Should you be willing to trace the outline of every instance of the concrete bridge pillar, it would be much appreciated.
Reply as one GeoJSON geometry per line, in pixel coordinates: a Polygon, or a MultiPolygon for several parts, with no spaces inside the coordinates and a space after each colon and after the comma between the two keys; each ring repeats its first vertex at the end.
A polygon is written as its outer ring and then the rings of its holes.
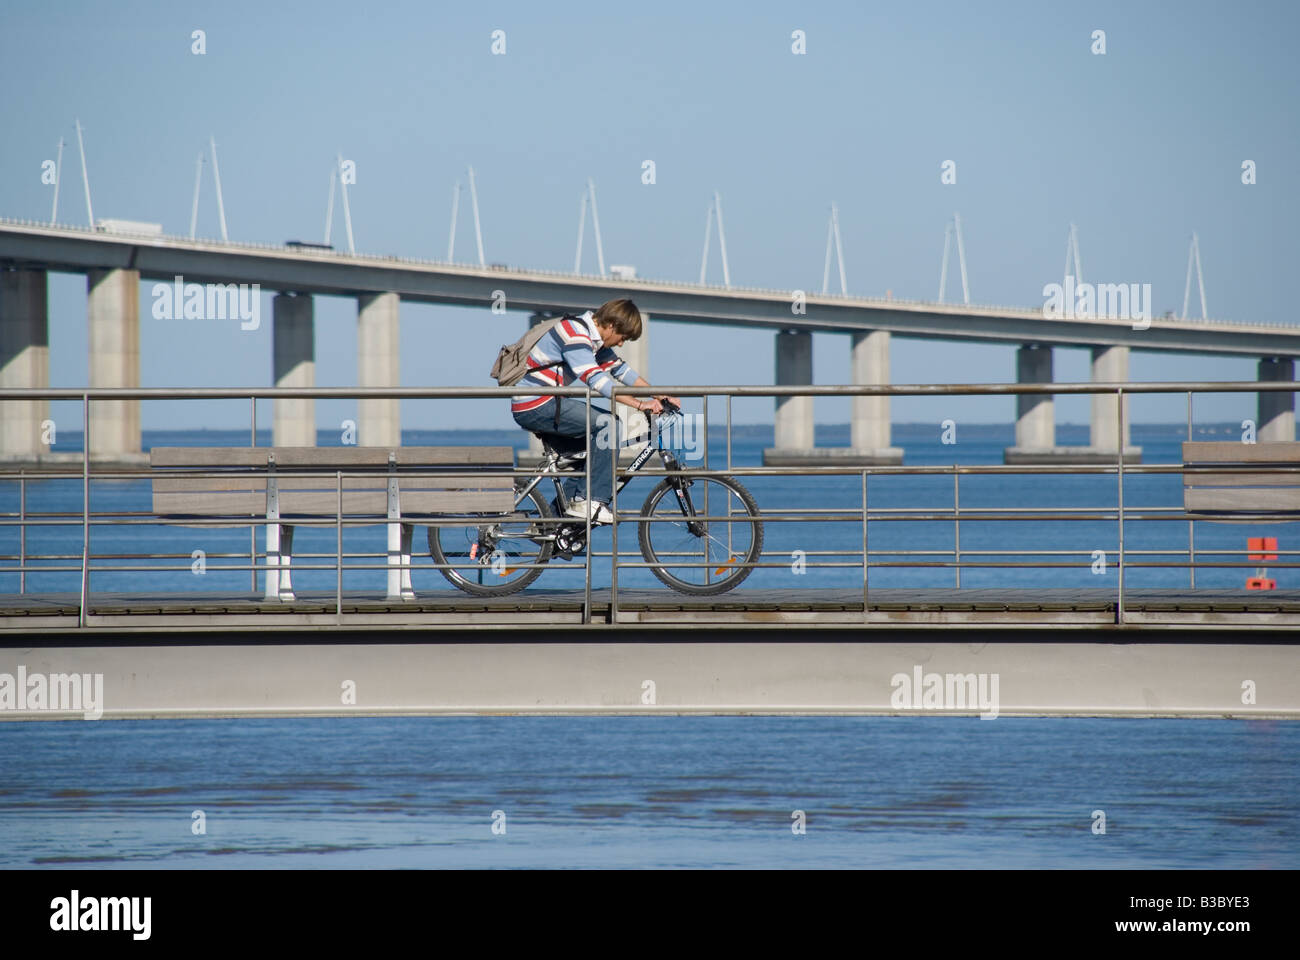
{"type": "MultiPolygon", "coordinates": [[[[1290,392],[1259,392],[1258,398],[1257,442],[1292,442],[1296,440],[1295,425],[1295,394],[1290,392]]],[[[1293,381],[1295,377],[1294,358],[1263,358],[1259,362],[1257,379],[1262,382],[1293,381]]]]}
{"type": "MultiPolygon", "coordinates": [[[[902,464],[903,449],[891,446],[890,396],[855,396],[852,401],[850,432],[850,448],[842,457],[856,464],[902,464]]],[[[876,330],[851,333],[851,375],[853,385],[887,385],[891,382],[890,367],[891,334],[887,331],[876,330]]]]}
{"type": "MultiPolygon", "coordinates": [[[[1091,409],[1090,453],[1099,460],[1114,459],[1118,453],[1120,445],[1117,397],[1113,394],[1092,394],[1091,409]]],[[[1092,347],[1092,383],[1127,383],[1129,379],[1129,348],[1125,346],[1092,347]]],[[[1140,463],[1142,451],[1130,444],[1130,415],[1129,396],[1124,397],[1124,435],[1122,439],[1125,462],[1140,463]]]]}
{"type": "MultiPolygon", "coordinates": [[[[140,350],[139,271],[127,269],[94,270],[88,272],[89,384],[91,388],[138,388],[140,384],[140,350]]],[[[113,459],[141,454],[140,400],[93,400],[90,405],[91,456],[102,459],[113,459]]]]}
{"type": "MultiPolygon", "coordinates": [[[[814,447],[813,400],[811,396],[777,396],[775,400],[774,447],[764,450],[764,465],[785,465],[800,464],[806,461],[814,447]]],[[[784,330],[776,335],[775,383],[779,386],[812,385],[812,334],[806,331],[784,330]]]]}
{"type": "MultiPolygon", "coordinates": [[[[1056,447],[1054,397],[1050,394],[1018,394],[1016,405],[1017,417],[1015,433],[1015,445],[1004,452],[1004,462],[1011,463],[1057,462],[1069,453],[1056,447]]],[[[1017,384],[1048,384],[1054,381],[1053,352],[1051,347],[1043,344],[1026,344],[1017,349],[1016,360],[1017,384]]]]}
{"type": "MultiPolygon", "coordinates": [[[[0,388],[48,388],[49,382],[47,272],[39,269],[0,270],[0,388]]],[[[0,401],[0,458],[18,460],[32,460],[50,451],[41,425],[49,416],[49,400],[19,401],[0,401]]]]}
{"type": "MultiPolygon", "coordinates": [[[[394,293],[365,294],[358,298],[358,386],[375,388],[400,386],[399,294],[394,293]]],[[[400,399],[362,399],[358,401],[358,446],[396,446],[401,444],[400,399]]]]}
{"type": "MultiPolygon", "coordinates": [[[[314,318],[313,299],[311,295],[282,293],[273,298],[273,386],[284,388],[314,388],[314,318]]],[[[314,398],[286,398],[273,400],[273,446],[316,446],[314,398]]]]}

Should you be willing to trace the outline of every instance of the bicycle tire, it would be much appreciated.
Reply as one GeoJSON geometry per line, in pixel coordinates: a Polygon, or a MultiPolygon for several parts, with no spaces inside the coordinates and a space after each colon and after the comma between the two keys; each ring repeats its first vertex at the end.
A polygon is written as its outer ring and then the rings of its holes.
{"type": "MultiPolygon", "coordinates": [[[[642,522],[638,524],[638,539],[643,558],[651,565],[650,570],[661,582],[680,593],[696,596],[708,596],[724,593],[734,588],[747,578],[754,568],[748,566],[735,567],[730,575],[720,580],[705,584],[689,583],[674,576],[656,554],[650,540],[652,523],[642,522]]],[[[696,478],[697,481],[718,483],[730,490],[745,506],[746,518],[728,522],[748,523],[752,529],[750,546],[743,559],[744,563],[756,563],[761,555],[763,540],[763,526],[756,503],[747,489],[734,478],[722,476],[696,478]]],[[[674,490],[670,479],[665,479],[650,492],[641,509],[641,517],[651,516],[659,500],[674,490]]]]}
{"type": "MultiPolygon", "coordinates": [[[[524,575],[505,584],[489,585],[474,582],[466,577],[463,571],[446,566],[440,568],[439,572],[457,588],[473,596],[492,597],[508,596],[525,588],[539,577],[543,571],[542,564],[548,563],[553,551],[553,540],[542,541],[536,560],[529,561],[538,565],[526,571],[524,575]]],[[[429,525],[428,530],[428,543],[431,557],[437,564],[450,564],[461,560],[449,561],[442,547],[439,529],[450,529],[429,525]]],[[[550,507],[540,493],[540,489],[535,486],[530,492],[527,500],[531,501],[537,517],[528,519],[546,519],[554,517],[550,507]]],[[[500,515],[482,515],[484,520],[500,520],[500,515]]],[[[544,530],[554,532],[554,525],[545,525],[544,530]]],[[[516,491],[521,486],[516,483],[516,491]]]]}

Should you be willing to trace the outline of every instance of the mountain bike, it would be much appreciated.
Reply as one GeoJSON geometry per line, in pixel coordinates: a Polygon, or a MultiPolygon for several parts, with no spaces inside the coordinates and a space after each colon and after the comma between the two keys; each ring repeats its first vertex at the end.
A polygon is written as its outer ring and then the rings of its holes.
{"type": "MultiPolygon", "coordinates": [[[[671,434],[671,418],[681,418],[680,408],[666,401],[655,430],[624,442],[626,447],[647,440],[645,448],[617,475],[616,486],[619,495],[651,458],[658,456],[666,474],[647,496],[638,513],[617,515],[615,522],[636,521],[640,551],[654,576],[677,592],[697,596],[717,595],[731,590],[747,578],[762,553],[763,526],[755,499],[739,481],[727,476],[701,476],[684,467],[676,454],[662,443],[665,433],[671,434]]],[[[544,456],[535,473],[515,479],[515,504],[512,513],[465,515],[479,523],[428,527],[429,553],[443,575],[459,589],[476,596],[504,596],[520,591],[534,581],[553,557],[570,560],[587,550],[588,522],[564,516],[570,505],[562,481],[585,468],[586,450],[563,454],[544,441],[544,456]],[[549,503],[541,490],[548,479],[557,494],[549,503]]]]}

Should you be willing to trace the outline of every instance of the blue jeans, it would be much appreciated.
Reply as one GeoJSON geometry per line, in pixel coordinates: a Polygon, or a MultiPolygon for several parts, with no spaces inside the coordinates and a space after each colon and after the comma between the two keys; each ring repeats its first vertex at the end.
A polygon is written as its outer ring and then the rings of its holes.
{"type": "MultiPolygon", "coordinates": [[[[535,409],[513,414],[515,421],[523,428],[540,436],[542,440],[562,454],[573,454],[587,449],[587,403],[580,399],[556,396],[535,409]],[[560,404],[557,422],[555,404],[560,404]]],[[[594,491],[592,499],[607,505],[613,494],[613,458],[609,449],[611,436],[615,444],[621,444],[621,423],[607,411],[593,405],[591,410],[590,459],[591,478],[594,491]]],[[[585,497],[583,473],[578,473],[563,480],[563,488],[567,498],[585,497]]]]}

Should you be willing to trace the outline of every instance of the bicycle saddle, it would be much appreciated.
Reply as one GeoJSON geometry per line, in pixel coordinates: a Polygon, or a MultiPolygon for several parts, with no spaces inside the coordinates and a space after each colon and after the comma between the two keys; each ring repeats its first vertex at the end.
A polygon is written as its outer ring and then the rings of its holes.
{"type": "MultiPolygon", "coordinates": [[[[561,468],[582,462],[586,457],[586,450],[581,448],[576,450],[561,448],[545,437],[541,437],[544,453],[548,457],[556,457],[556,467],[561,468]]],[[[563,438],[567,441],[571,438],[563,438]]]]}

